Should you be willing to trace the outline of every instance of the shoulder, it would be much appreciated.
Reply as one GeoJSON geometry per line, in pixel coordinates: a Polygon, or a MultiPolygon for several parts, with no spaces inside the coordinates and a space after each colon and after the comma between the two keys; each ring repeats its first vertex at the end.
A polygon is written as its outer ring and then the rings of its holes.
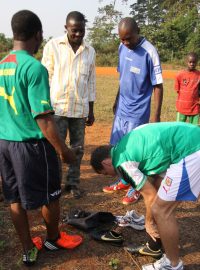
{"type": "Polygon", "coordinates": [[[89,52],[95,54],[95,49],[88,43],[84,41],[85,48],[89,50],[89,52]]]}
{"type": "Polygon", "coordinates": [[[66,35],[63,35],[58,37],[52,38],[50,40],[49,39],[45,45],[45,47],[49,47],[57,44],[57,45],[61,43],[65,43],[66,41],[66,35]]]}
{"type": "Polygon", "coordinates": [[[156,56],[158,57],[157,48],[156,50],[155,46],[151,45],[153,44],[151,43],[147,40],[144,38],[143,39],[139,45],[140,48],[146,51],[147,54],[152,58],[156,56]]]}
{"type": "Polygon", "coordinates": [[[177,73],[177,77],[181,78],[184,77],[189,77],[190,75],[190,73],[186,70],[182,70],[177,73]]]}
{"type": "Polygon", "coordinates": [[[31,57],[33,58],[29,60],[31,61],[27,61],[28,66],[27,67],[27,74],[34,77],[40,77],[45,75],[45,77],[48,73],[47,70],[43,64],[42,66],[42,63],[38,60],[33,57],[31,57]]]}

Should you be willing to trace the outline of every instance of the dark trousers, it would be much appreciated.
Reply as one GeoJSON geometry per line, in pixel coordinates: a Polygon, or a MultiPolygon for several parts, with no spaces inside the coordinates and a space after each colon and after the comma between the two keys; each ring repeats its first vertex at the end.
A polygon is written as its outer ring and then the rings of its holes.
{"type": "MultiPolygon", "coordinates": [[[[71,118],[60,116],[55,115],[54,117],[60,133],[62,139],[66,141],[68,135],[69,135],[69,139],[70,147],[82,146],[83,148],[84,149],[85,126],[85,119],[83,118],[71,118]]],[[[68,174],[67,172],[66,179],[64,179],[66,185],[74,185],[78,186],[80,182],[80,169],[81,161],[85,150],[81,150],[77,155],[77,160],[73,165],[69,165],[68,174]]]]}

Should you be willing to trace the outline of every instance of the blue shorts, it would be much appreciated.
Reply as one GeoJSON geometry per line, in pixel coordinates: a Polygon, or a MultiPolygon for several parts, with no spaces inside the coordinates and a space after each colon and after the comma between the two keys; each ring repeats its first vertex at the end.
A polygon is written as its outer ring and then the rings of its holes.
{"type": "Polygon", "coordinates": [[[15,142],[0,140],[0,169],[2,177],[2,183],[4,196],[7,202],[12,203],[20,202],[23,208],[28,210],[35,209],[44,205],[48,205],[52,201],[59,198],[61,194],[60,176],[57,155],[52,145],[47,140],[44,139],[40,140],[35,140],[23,142],[15,142]]]}
{"type": "Polygon", "coordinates": [[[117,116],[115,116],[113,123],[111,134],[110,143],[111,145],[115,145],[119,142],[122,137],[132,130],[139,126],[143,124],[145,124],[148,122],[131,122],[121,118],[117,116]]]}

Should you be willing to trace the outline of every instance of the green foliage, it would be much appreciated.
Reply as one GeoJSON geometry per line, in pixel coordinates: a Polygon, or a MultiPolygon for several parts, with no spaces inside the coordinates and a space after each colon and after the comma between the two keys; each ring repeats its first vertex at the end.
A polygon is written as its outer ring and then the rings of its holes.
{"type": "MultiPolygon", "coordinates": [[[[182,64],[188,52],[193,51],[197,53],[200,59],[200,0],[136,0],[130,7],[130,15],[134,17],[140,26],[141,31],[141,35],[145,36],[157,49],[162,62],[178,63],[182,64]]],[[[96,62],[97,66],[116,66],[118,61],[118,47],[120,43],[117,32],[117,26],[122,17],[122,13],[114,8],[117,0],[110,0],[110,4],[98,9],[98,14],[94,20],[93,26],[89,29],[88,40],[95,49],[97,54],[96,62]]],[[[12,49],[12,39],[6,38],[4,34],[0,32],[0,60],[12,49]]],[[[41,48],[35,56],[38,60],[41,60],[43,47],[46,42],[45,39],[41,48]]],[[[118,0],[124,3],[128,0],[118,0]]],[[[99,0],[102,4],[104,0],[99,0]]]]}
{"type": "Polygon", "coordinates": [[[138,22],[141,28],[141,34],[145,36],[148,40],[154,44],[157,48],[162,62],[169,61],[171,62],[178,61],[181,63],[189,51],[195,51],[200,57],[200,46],[199,48],[200,39],[199,7],[200,1],[198,0],[178,0],[174,1],[170,0],[159,1],[155,0],[146,1],[142,0],[137,0],[137,2],[129,7],[133,10],[129,13],[133,15],[138,22]]]}
{"type": "Polygon", "coordinates": [[[111,268],[114,269],[118,269],[119,261],[120,260],[112,258],[109,263],[109,266],[113,267],[111,268]]]}
{"type": "Polygon", "coordinates": [[[98,9],[98,16],[96,16],[94,20],[93,27],[89,28],[88,40],[95,49],[95,50],[97,54],[97,65],[106,66],[111,66],[116,65],[117,61],[117,52],[119,44],[119,41],[118,36],[116,32],[116,28],[121,18],[122,14],[121,12],[115,10],[113,4],[111,4],[98,9]]]}

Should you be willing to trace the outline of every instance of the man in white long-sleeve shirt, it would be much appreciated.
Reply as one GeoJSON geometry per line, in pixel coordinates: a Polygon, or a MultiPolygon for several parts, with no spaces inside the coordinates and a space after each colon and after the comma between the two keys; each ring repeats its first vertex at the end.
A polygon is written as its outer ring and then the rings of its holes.
{"type": "MultiPolygon", "coordinates": [[[[77,11],[73,11],[67,15],[65,28],[68,32],[66,34],[60,37],[51,39],[44,48],[42,62],[48,70],[51,90],[51,100],[55,113],[55,119],[59,128],[60,134],[64,140],[67,136],[67,131],[69,134],[70,144],[72,148],[78,146],[84,146],[85,125],[91,126],[94,122],[93,104],[95,100],[96,94],[95,56],[96,58],[95,50],[83,40],[85,33],[85,25],[87,21],[84,15],[77,11]]],[[[65,185],[65,190],[72,193],[75,198],[79,198],[81,195],[79,187],[80,179],[80,166],[83,155],[83,150],[78,153],[77,162],[69,167],[69,169],[65,185]]]]}

